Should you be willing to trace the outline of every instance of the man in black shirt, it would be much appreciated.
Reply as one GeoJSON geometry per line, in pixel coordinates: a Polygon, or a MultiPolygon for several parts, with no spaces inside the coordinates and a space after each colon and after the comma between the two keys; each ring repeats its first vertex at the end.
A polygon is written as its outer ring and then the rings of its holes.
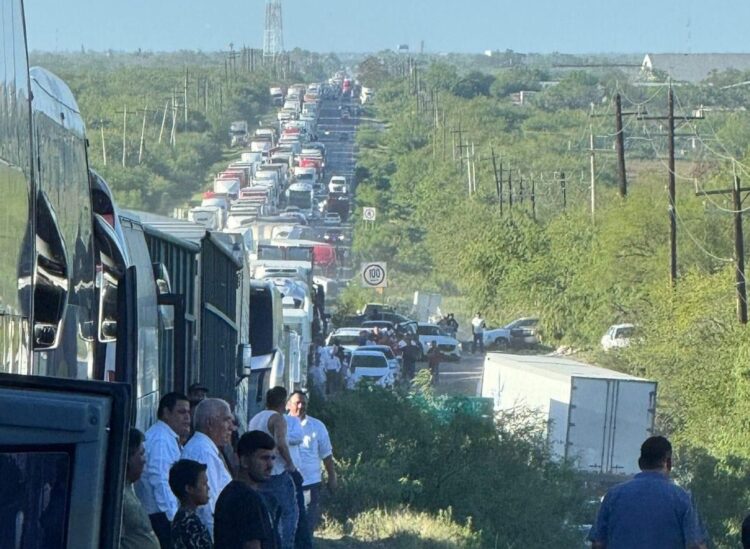
{"type": "Polygon", "coordinates": [[[240,438],[237,449],[240,468],[236,480],[232,481],[222,491],[215,506],[214,525],[215,549],[277,549],[277,535],[274,529],[270,513],[261,496],[257,491],[259,486],[270,478],[275,457],[274,451],[275,443],[272,437],[262,431],[249,431],[240,438]]]}

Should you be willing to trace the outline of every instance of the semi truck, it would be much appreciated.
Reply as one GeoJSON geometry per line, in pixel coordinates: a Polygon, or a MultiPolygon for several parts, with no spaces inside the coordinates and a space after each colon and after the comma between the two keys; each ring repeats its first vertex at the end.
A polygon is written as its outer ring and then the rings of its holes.
{"type": "Polygon", "coordinates": [[[579,470],[610,475],[630,475],[638,472],[637,458],[640,445],[653,433],[657,390],[656,382],[558,356],[516,355],[491,352],[486,355],[481,382],[481,396],[493,400],[495,411],[505,413],[537,413],[545,424],[548,447],[554,459],[570,463],[579,470]]]}

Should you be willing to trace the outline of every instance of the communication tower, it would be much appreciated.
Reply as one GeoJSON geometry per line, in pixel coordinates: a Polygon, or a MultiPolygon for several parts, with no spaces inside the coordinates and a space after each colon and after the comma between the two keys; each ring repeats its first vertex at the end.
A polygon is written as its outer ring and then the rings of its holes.
{"type": "Polygon", "coordinates": [[[265,25],[263,47],[263,57],[270,60],[274,60],[284,51],[283,38],[283,30],[282,9],[281,0],[266,0],[265,25]]]}

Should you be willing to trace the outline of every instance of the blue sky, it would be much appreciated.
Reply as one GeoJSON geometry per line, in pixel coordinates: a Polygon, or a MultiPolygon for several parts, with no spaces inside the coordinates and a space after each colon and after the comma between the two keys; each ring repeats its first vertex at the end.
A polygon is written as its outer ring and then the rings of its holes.
{"type": "MultiPolygon", "coordinates": [[[[609,0],[343,0],[283,0],[285,48],[299,47],[316,51],[378,51],[406,43],[416,52],[422,39],[428,52],[480,52],[486,49],[511,49],[521,52],[750,52],[750,39],[745,28],[750,20],[750,1],[746,0],[631,0],[622,3],[609,0]]],[[[261,48],[265,0],[25,0],[29,48],[48,51],[88,49],[157,50],[198,49],[208,51],[228,49],[228,43],[261,48]]]]}

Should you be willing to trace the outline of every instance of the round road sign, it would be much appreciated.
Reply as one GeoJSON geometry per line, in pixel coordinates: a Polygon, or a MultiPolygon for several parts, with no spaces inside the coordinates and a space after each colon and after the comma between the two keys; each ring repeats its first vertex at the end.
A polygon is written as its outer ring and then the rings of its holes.
{"type": "Polygon", "coordinates": [[[385,287],[387,278],[386,263],[369,263],[367,264],[363,264],[361,273],[363,282],[365,286],[376,288],[379,287],[385,287]]]}
{"type": "Polygon", "coordinates": [[[363,208],[363,219],[366,221],[375,221],[376,217],[376,208],[370,207],[367,207],[363,208]]]}

